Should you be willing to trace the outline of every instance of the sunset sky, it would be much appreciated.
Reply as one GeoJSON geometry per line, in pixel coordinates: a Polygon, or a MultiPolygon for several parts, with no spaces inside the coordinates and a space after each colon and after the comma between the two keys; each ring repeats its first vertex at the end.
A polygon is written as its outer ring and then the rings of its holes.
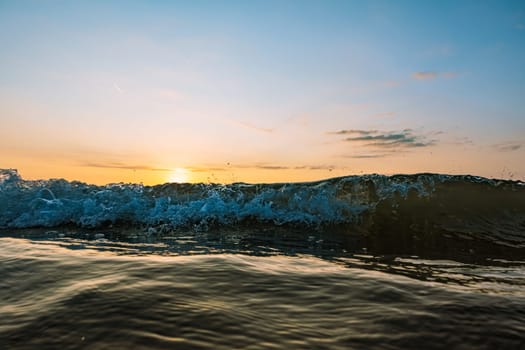
{"type": "Polygon", "coordinates": [[[525,1],[120,1],[0,1],[0,168],[16,168],[25,179],[62,178],[93,183],[124,182],[162,183],[167,181],[216,182],[261,182],[306,181],[351,174],[437,172],[525,180],[525,1]]]}

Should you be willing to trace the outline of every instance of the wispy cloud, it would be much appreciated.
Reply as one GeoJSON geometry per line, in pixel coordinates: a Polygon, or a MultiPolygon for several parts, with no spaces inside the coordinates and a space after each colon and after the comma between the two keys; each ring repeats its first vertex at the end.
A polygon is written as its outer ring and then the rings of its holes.
{"type": "Polygon", "coordinates": [[[335,166],[331,165],[306,165],[302,166],[297,166],[292,169],[301,170],[326,170],[331,171],[336,168],[335,166]]]}
{"type": "Polygon", "coordinates": [[[275,131],[275,129],[273,128],[268,128],[257,126],[251,123],[242,121],[232,121],[236,124],[245,128],[261,132],[267,133],[271,133],[275,131]]]}
{"type": "Polygon", "coordinates": [[[200,168],[198,167],[191,167],[187,169],[193,172],[207,172],[218,171],[216,172],[225,171],[235,171],[235,169],[246,169],[269,170],[276,170],[274,171],[283,170],[326,170],[331,171],[336,168],[334,165],[292,165],[288,166],[275,164],[257,163],[253,164],[247,163],[240,164],[228,164],[228,167],[213,166],[200,168]]]}
{"type": "Polygon", "coordinates": [[[332,170],[335,166],[327,165],[309,165],[291,166],[287,166],[268,164],[244,164],[245,165],[236,166],[240,168],[245,168],[265,170],[332,170]]]}
{"type": "Polygon", "coordinates": [[[286,170],[291,168],[286,166],[272,165],[256,165],[251,167],[264,170],[286,170]]]}
{"type": "Polygon", "coordinates": [[[198,173],[215,172],[219,172],[232,170],[224,167],[189,167],[188,170],[192,172],[198,173]]]}
{"type": "Polygon", "coordinates": [[[503,143],[492,145],[494,146],[492,147],[501,152],[510,152],[515,151],[519,149],[523,146],[523,144],[519,142],[505,142],[507,143],[503,143]]]}
{"type": "Polygon", "coordinates": [[[468,137],[457,137],[450,141],[449,143],[460,146],[470,146],[474,145],[474,141],[468,137]]]}
{"type": "Polygon", "coordinates": [[[421,72],[416,72],[412,73],[412,78],[416,79],[417,80],[429,80],[434,79],[438,77],[438,73],[433,71],[419,71],[421,72]]]}
{"type": "Polygon", "coordinates": [[[388,131],[368,130],[348,129],[329,133],[336,135],[353,135],[350,137],[345,137],[344,142],[358,143],[364,146],[369,147],[386,149],[411,148],[425,147],[434,145],[437,141],[421,134],[416,134],[414,130],[410,129],[406,129],[399,131],[388,131]]]}
{"type": "Polygon", "coordinates": [[[345,158],[362,159],[382,158],[393,155],[391,154],[393,153],[379,153],[377,154],[363,154],[349,155],[345,156],[345,158]]]}
{"type": "Polygon", "coordinates": [[[425,71],[417,71],[419,72],[415,72],[411,75],[413,79],[420,80],[431,80],[439,78],[453,78],[458,76],[458,73],[454,72],[447,72],[425,71]]]}
{"type": "Polygon", "coordinates": [[[371,117],[378,118],[391,118],[396,116],[396,113],[394,112],[386,112],[382,113],[378,113],[373,115],[371,115],[371,117]]]}
{"type": "Polygon", "coordinates": [[[159,168],[154,167],[145,165],[138,165],[128,164],[116,162],[100,163],[91,162],[88,162],[80,164],[86,167],[103,168],[119,169],[134,170],[160,171],[163,172],[171,171],[171,169],[159,168]]]}
{"type": "Polygon", "coordinates": [[[355,134],[366,135],[375,134],[379,132],[378,130],[368,130],[350,129],[345,129],[341,130],[332,132],[328,132],[328,134],[337,135],[342,135],[355,134]]]}

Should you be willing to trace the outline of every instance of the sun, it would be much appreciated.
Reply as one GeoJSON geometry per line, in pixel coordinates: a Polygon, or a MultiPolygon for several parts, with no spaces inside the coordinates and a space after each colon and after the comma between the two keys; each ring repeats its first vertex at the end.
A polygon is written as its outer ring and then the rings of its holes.
{"type": "Polygon", "coordinates": [[[171,172],[169,176],[168,181],[174,183],[185,183],[189,182],[190,175],[188,170],[184,168],[176,168],[171,171],[171,172]]]}

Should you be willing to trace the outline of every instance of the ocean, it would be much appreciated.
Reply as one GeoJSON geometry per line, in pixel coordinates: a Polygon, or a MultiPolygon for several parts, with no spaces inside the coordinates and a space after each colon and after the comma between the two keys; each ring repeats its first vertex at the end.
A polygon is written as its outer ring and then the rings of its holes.
{"type": "Polygon", "coordinates": [[[58,179],[33,181],[23,180],[14,169],[0,170],[0,349],[452,349],[525,349],[525,182],[491,179],[474,176],[435,174],[350,176],[305,183],[257,184],[169,184],[146,186],[139,184],[114,184],[98,186],[58,179]]]}

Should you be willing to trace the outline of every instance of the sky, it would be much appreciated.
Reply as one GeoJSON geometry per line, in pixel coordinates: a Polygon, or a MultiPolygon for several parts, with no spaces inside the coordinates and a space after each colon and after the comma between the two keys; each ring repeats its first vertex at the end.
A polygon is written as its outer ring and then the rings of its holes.
{"type": "Polygon", "coordinates": [[[48,1],[0,0],[0,168],[16,168],[25,179],[62,178],[100,184],[115,182],[140,182],[147,184],[170,182],[270,182],[309,181],[338,176],[371,173],[389,174],[426,172],[474,175],[525,180],[525,1],[306,1],[48,1]]]}

